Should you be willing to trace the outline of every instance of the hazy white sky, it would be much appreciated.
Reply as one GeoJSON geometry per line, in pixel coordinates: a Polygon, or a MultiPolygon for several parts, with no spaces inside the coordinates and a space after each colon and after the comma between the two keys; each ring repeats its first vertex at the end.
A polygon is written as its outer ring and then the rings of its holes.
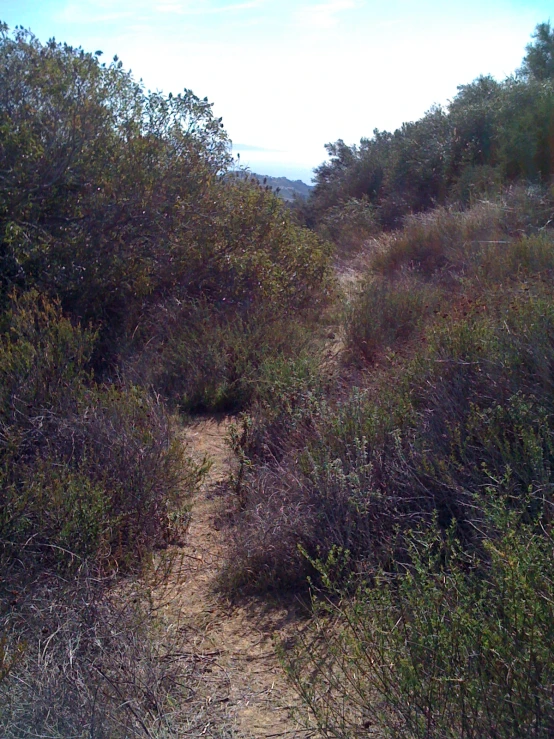
{"type": "Polygon", "coordinates": [[[43,41],[53,37],[89,51],[103,50],[106,59],[116,54],[149,89],[178,92],[185,87],[212,101],[244,163],[262,174],[280,174],[309,181],[311,169],[325,159],[324,143],[341,139],[354,144],[375,129],[394,129],[404,121],[417,119],[434,103],[443,103],[456,94],[456,87],[482,74],[492,74],[500,80],[518,68],[535,25],[549,19],[553,6],[544,0],[467,0],[462,4],[429,0],[157,0],[0,0],[0,20],[29,28],[43,41]]]}

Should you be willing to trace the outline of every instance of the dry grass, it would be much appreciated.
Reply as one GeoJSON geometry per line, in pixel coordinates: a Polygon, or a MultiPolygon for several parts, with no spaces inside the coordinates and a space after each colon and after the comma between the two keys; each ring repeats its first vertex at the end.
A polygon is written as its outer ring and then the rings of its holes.
{"type": "MultiPolygon", "coordinates": [[[[202,701],[195,699],[207,665],[198,660],[191,649],[189,639],[175,624],[164,620],[161,607],[153,604],[150,590],[140,578],[121,582],[103,580],[82,569],[71,583],[54,575],[44,577],[11,595],[12,602],[0,623],[5,651],[15,656],[10,672],[0,683],[0,731],[6,739],[29,736],[107,738],[150,737],[154,739],[200,735],[208,722],[202,701]]],[[[233,734],[220,723],[220,730],[207,736],[229,737],[233,734]]]]}

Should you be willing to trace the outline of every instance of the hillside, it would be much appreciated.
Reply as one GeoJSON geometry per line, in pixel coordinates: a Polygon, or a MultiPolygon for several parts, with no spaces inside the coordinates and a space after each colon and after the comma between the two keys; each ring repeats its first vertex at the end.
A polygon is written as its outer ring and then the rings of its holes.
{"type": "Polygon", "coordinates": [[[207,98],[147,91],[116,58],[106,65],[94,54],[0,25],[0,734],[8,739],[26,736],[175,739],[179,737],[363,739],[551,739],[554,734],[554,354],[554,29],[547,22],[537,26],[518,74],[500,82],[485,76],[463,87],[446,109],[434,108],[421,119],[349,146],[341,140],[327,147],[331,158],[316,170],[316,185],[234,171],[229,139],[207,98]]]}
{"type": "Polygon", "coordinates": [[[298,196],[305,200],[308,198],[313,188],[300,180],[292,181],[285,177],[273,177],[265,175],[261,175],[254,173],[250,173],[250,176],[256,179],[261,184],[270,187],[272,191],[285,201],[292,202],[298,196]]]}

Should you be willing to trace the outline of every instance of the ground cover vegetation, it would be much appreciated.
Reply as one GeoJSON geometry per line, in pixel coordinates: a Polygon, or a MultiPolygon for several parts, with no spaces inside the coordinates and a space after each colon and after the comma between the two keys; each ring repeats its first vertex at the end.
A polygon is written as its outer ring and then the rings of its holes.
{"type": "Polygon", "coordinates": [[[258,394],[258,379],[270,377],[312,350],[314,319],[331,295],[329,248],[314,234],[294,224],[285,206],[265,188],[225,175],[231,163],[228,138],[210,103],[187,90],[177,96],[145,91],[117,58],[105,64],[100,56],[52,40],[44,45],[27,30],[0,27],[0,733],[4,736],[98,737],[179,736],[196,725],[188,703],[193,691],[193,655],[160,616],[151,595],[152,582],[161,578],[164,548],[184,537],[190,500],[204,469],[186,455],[176,412],[243,408],[258,394]]]}
{"type": "Polygon", "coordinates": [[[239,411],[229,440],[239,462],[228,487],[237,505],[228,522],[230,553],[219,582],[227,594],[312,591],[312,620],[294,646],[282,647],[283,663],[325,737],[381,735],[421,739],[549,737],[554,733],[552,555],[554,304],[554,197],[551,189],[554,33],[546,22],[538,26],[519,72],[502,83],[486,77],[461,87],[452,103],[393,133],[379,132],[356,147],[333,143],[308,201],[287,207],[266,188],[232,173],[227,135],[208,103],[187,90],[176,96],[147,92],[120,63],[52,41],[42,44],[24,29],[0,31],[0,721],[3,736],[169,737],[200,729],[190,705],[197,678],[182,639],[156,608],[151,586],[169,571],[163,548],[185,536],[190,500],[204,469],[187,456],[178,431],[190,412],[239,411]],[[340,257],[362,250],[364,271],[342,296],[331,275],[332,241],[340,257]]]}
{"type": "Polygon", "coordinates": [[[339,142],[329,147],[331,161],[317,169],[314,194],[297,216],[334,239],[340,252],[362,248],[366,271],[346,301],[343,316],[343,359],[334,378],[317,372],[297,377],[276,403],[259,398],[234,432],[241,464],[237,485],[242,511],[235,517],[233,554],[221,585],[246,592],[303,588],[311,580],[313,621],[294,646],[283,646],[283,662],[324,736],[459,737],[550,737],[554,729],[552,652],[552,418],[554,216],[550,147],[553,33],[548,23],[538,25],[519,74],[501,83],[485,77],[463,87],[446,111],[436,109],[393,134],[381,133],[353,148],[339,142]],[[343,227],[370,214],[365,234],[354,244],[343,227]]]}

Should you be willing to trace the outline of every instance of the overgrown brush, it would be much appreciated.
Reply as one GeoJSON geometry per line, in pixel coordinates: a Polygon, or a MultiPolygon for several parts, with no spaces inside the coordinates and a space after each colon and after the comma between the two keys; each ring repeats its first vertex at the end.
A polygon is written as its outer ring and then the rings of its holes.
{"type": "Polygon", "coordinates": [[[554,503],[553,387],[554,347],[554,305],[551,287],[554,247],[550,232],[464,245],[452,237],[448,270],[430,275],[401,270],[389,284],[380,276],[369,278],[353,308],[375,323],[376,346],[397,348],[405,337],[394,331],[412,317],[390,305],[432,306],[431,300],[418,302],[427,291],[440,290],[440,309],[417,314],[410,351],[375,368],[368,388],[333,398],[306,397],[294,415],[302,420],[285,443],[266,451],[262,416],[245,425],[237,450],[244,455],[240,494],[244,511],[236,517],[234,548],[226,577],[231,587],[257,589],[305,587],[308,576],[315,589],[314,622],[291,651],[282,650],[290,676],[326,737],[362,737],[371,732],[412,739],[550,737],[554,726],[552,703],[552,507],[554,503]],[[447,290],[453,274],[457,281],[457,292],[447,290]],[[396,295],[410,285],[409,297],[396,295]]]}
{"type": "Polygon", "coordinates": [[[542,235],[554,216],[554,205],[550,192],[537,186],[513,185],[491,200],[479,202],[464,211],[453,208],[438,208],[423,214],[406,217],[402,228],[383,238],[384,247],[376,249],[370,267],[372,272],[390,277],[402,270],[410,269],[425,279],[436,277],[438,272],[439,279],[447,279],[445,272],[458,276],[471,275],[479,262],[482,253],[492,254],[501,259],[504,251],[509,251],[510,245],[522,237],[542,235]]]}
{"type": "Polygon", "coordinates": [[[173,406],[188,412],[242,410],[255,399],[266,362],[287,361],[305,350],[317,328],[319,315],[330,303],[335,288],[330,266],[330,246],[306,230],[295,226],[285,206],[271,193],[259,186],[233,178],[226,178],[213,188],[219,204],[208,244],[199,259],[196,270],[192,270],[190,255],[181,255],[189,272],[184,281],[176,280],[170,291],[160,294],[157,301],[145,309],[121,354],[125,373],[141,385],[152,386],[173,406]]]}
{"type": "MultiPolygon", "coordinates": [[[[235,449],[241,462],[241,475],[237,482],[237,493],[242,507],[234,520],[233,545],[227,565],[224,581],[227,587],[249,590],[304,588],[311,566],[298,547],[311,554],[328,552],[336,544],[363,555],[373,541],[370,520],[377,520],[377,527],[388,539],[390,520],[387,503],[375,481],[380,472],[372,463],[372,442],[363,434],[371,429],[380,434],[376,427],[379,409],[369,403],[365,394],[356,395],[347,403],[338,407],[328,403],[320,394],[309,393],[293,411],[280,418],[276,426],[269,419],[264,422],[264,414],[247,417],[241,434],[235,436],[235,449]],[[283,439],[283,425],[289,435],[283,439]],[[273,438],[277,428],[278,442],[273,438]]],[[[384,538],[379,545],[386,549],[384,538]]]]}
{"type": "Polygon", "coordinates": [[[407,218],[403,227],[396,232],[388,239],[386,249],[376,251],[371,267],[377,273],[390,276],[402,269],[410,268],[428,278],[468,257],[480,242],[496,241],[501,238],[502,231],[500,221],[502,214],[502,205],[497,202],[486,202],[465,211],[443,208],[407,218]]]}
{"type": "Polygon", "coordinates": [[[312,530],[311,514],[307,509],[302,494],[296,495],[298,480],[293,478],[284,462],[291,445],[302,444],[312,420],[312,413],[317,412],[332,380],[322,369],[320,353],[309,348],[295,359],[273,358],[264,365],[259,381],[256,400],[249,412],[241,414],[231,429],[230,444],[239,464],[230,482],[236,497],[237,510],[228,522],[231,551],[220,577],[220,585],[225,591],[278,590],[292,583],[303,584],[306,562],[299,555],[296,543],[312,530]]]}
{"type": "Polygon", "coordinates": [[[179,442],[175,439],[169,418],[157,401],[138,388],[96,385],[86,368],[96,336],[91,331],[74,326],[61,313],[60,308],[32,292],[15,301],[11,310],[4,315],[0,347],[1,496],[0,539],[2,546],[2,566],[8,566],[13,557],[27,559],[41,567],[55,563],[68,565],[90,559],[107,568],[127,566],[151,547],[166,542],[171,533],[171,518],[183,503],[179,498],[195,485],[196,468],[184,459],[179,442]]]}
{"type": "Polygon", "coordinates": [[[152,550],[181,539],[185,528],[187,499],[199,480],[200,469],[184,456],[182,443],[161,403],[144,391],[133,386],[97,384],[87,366],[97,334],[74,325],[62,313],[59,305],[32,292],[13,298],[11,307],[1,318],[0,353],[0,734],[14,738],[38,732],[53,737],[163,737],[180,736],[200,718],[202,710],[182,710],[194,690],[193,663],[185,653],[184,636],[159,620],[147,582],[151,572],[152,550]],[[117,580],[123,572],[134,573],[137,579],[117,580]]]}
{"type": "Polygon", "coordinates": [[[317,226],[317,230],[324,238],[333,242],[337,247],[338,256],[344,257],[351,256],[363,246],[370,238],[375,236],[380,230],[377,216],[373,205],[366,199],[349,198],[329,208],[324,214],[317,226]]]}
{"type": "Polygon", "coordinates": [[[292,652],[282,651],[289,676],[311,710],[322,733],[325,737],[365,737],[370,732],[406,739],[512,739],[516,737],[550,737],[554,726],[554,710],[552,702],[553,654],[552,534],[550,525],[539,519],[532,525],[526,524],[502,502],[486,507],[492,536],[486,538],[483,559],[466,553],[449,531],[445,539],[436,527],[415,531],[408,536],[409,564],[397,564],[392,571],[375,570],[369,582],[338,586],[336,574],[346,553],[334,550],[326,562],[315,563],[331,596],[321,595],[314,600],[314,620],[292,652]]]}
{"type": "MultiPolygon", "coordinates": [[[[457,534],[464,545],[479,548],[487,530],[481,504],[493,489],[508,496],[514,507],[532,520],[552,497],[552,378],[554,315],[549,286],[538,273],[524,281],[523,265],[475,301],[461,299],[455,311],[438,315],[421,328],[420,341],[413,347],[411,358],[379,369],[368,392],[352,392],[350,399],[330,402],[312,398],[302,404],[301,424],[275,454],[263,456],[263,443],[252,444],[245,433],[241,450],[247,455],[241,493],[245,508],[237,527],[237,548],[233,560],[235,569],[242,569],[249,583],[268,582],[267,571],[282,585],[296,585],[306,573],[296,546],[299,542],[311,557],[324,556],[336,545],[349,550],[355,567],[364,568],[403,557],[402,531],[435,515],[445,529],[455,520],[457,534]]],[[[540,237],[509,247],[532,254],[537,246],[541,264],[548,250],[540,237]]],[[[251,426],[260,437],[260,424],[251,426]]]]}
{"type": "MultiPolygon", "coordinates": [[[[57,739],[96,737],[103,739],[128,739],[132,737],[149,737],[153,739],[176,739],[190,733],[201,734],[209,724],[218,724],[210,735],[224,739],[234,735],[222,709],[213,705],[207,714],[206,702],[200,696],[205,675],[202,663],[195,660],[186,631],[178,626],[178,615],[174,613],[174,621],[165,620],[163,614],[164,601],[158,600],[164,585],[157,582],[155,569],[145,578],[119,580],[102,577],[87,565],[80,565],[69,580],[49,572],[36,580],[22,575],[18,587],[1,600],[0,632],[2,636],[1,665],[9,664],[4,675],[0,674],[0,734],[8,739],[39,734],[57,739]]],[[[171,564],[166,562],[157,569],[164,570],[171,564]]]]}
{"type": "Polygon", "coordinates": [[[553,205],[543,193],[516,187],[506,193],[503,201],[479,204],[466,211],[441,209],[408,219],[403,229],[393,234],[384,235],[377,241],[368,257],[369,266],[359,290],[352,297],[347,314],[347,336],[350,349],[372,361],[387,350],[394,352],[410,339],[421,338],[433,321],[467,314],[474,302],[488,303],[490,290],[502,287],[510,289],[524,278],[548,280],[554,271],[554,255],[551,233],[540,226],[553,205]],[[525,224],[523,229],[514,224],[525,224]]]}

